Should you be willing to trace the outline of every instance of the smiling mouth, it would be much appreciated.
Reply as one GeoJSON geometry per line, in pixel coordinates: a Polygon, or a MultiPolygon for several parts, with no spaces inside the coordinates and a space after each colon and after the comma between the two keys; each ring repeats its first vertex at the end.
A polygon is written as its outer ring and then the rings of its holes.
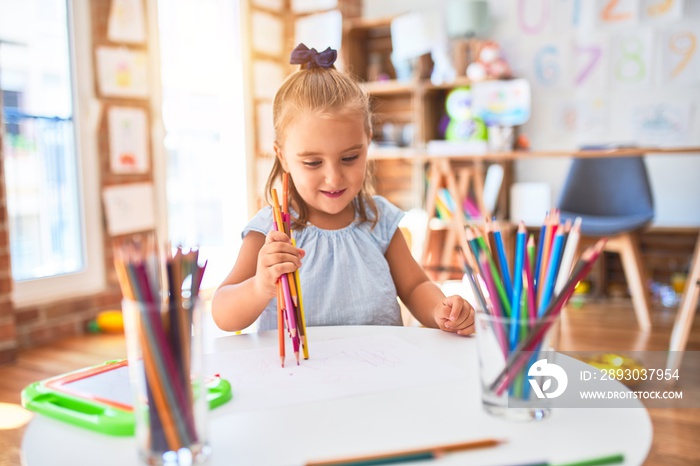
{"type": "Polygon", "coordinates": [[[345,191],[345,189],[341,189],[343,190],[333,191],[321,191],[325,196],[333,198],[337,198],[341,196],[345,191]]]}

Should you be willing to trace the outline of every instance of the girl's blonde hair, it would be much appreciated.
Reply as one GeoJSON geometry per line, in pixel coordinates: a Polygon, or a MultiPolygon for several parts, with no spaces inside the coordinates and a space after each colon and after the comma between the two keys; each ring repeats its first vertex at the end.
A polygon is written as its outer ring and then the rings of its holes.
{"type": "MultiPolygon", "coordinates": [[[[314,115],[320,117],[341,117],[349,115],[358,115],[362,117],[365,131],[369,139],[371,132],[371,116],[368,97],[355,80],[332,67],[326,68],[301,69],[287,77],[276,94],[273,103],[273,120],[275,135],[275,147],[283,146],[286,130],[295,117],[302,115],[314,115]]],[[[378,211],[373,198],[374,190],[372,182],[371,167],[368,161],[363,186],[353,202],[354,208],[360,222],[371,221],[373,228],[378,219],[378,211]]],[[[292,224],[293,229],[303,229],[308,223],[308,207],[296,190],[291,176],[289,182],[290,198],[297,208],[297,217],[292,224]]],[[[266,184],[265,198],[270,203],[270,192],[275,183],[281,179],[284,170],[278,157],[276,157],[266,184]]]]}

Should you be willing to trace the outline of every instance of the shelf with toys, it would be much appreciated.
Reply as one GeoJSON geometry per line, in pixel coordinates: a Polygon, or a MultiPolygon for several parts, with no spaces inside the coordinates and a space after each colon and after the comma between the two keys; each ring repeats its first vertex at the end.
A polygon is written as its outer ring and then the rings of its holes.
{"type": "MultiPolygon", "coordinates": [[[[395,59],[392,42],[392,18],[370,19],[355,18],[344,24],[343,59],[345,69],[356,76],[370,96],[373,115],[373,139],[370,154],[375,164],[375,185],[378,192],[403,209],[425,208],[431,218],[442,218],[431,222],[424,243],[424,258],[439,267],[448,257],[454,234],[445,225],[451,225],[456,211],[459,223],[480,221],[493,215],[504,218],[508,210],[506,189],[512,178],[512,160],[492,160],[481,157],[470,159],[470,155],[484,155],[493,150],[511,151],[512,137],[497,147],[488,145],[489,131],[493,139],[500,134],[487,127],[487,122],[473,110],[475,88],[486,83],[508,90],[514,86],[510,82],[520,83],[519,93],[523,88],[522,80],[513,80],[507,65],[500,57],[498,45],[493,42],[468,39],[454,41],[451,62],[452,72],[446,71],[445,63],[435,65],[430,52],[412,59],[409,67],[395,59]],[[446,252],[428,253],[430,243],[440,244],[446,252]],[[484,197],[487,180],[493,185],[484,197]],[[440,160],[434,156],[448,156],[440,160]]],[[[525,94],[529,100],[529,88],[525,94]]]]}

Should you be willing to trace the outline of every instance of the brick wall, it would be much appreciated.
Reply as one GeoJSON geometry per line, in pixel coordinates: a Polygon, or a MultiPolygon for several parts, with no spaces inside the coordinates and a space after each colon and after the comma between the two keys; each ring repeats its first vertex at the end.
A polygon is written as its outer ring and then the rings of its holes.
{"type": "Polygon", "coordinates": [[[10,298],[12,287],[10,255],[9,251],[8,218],[6,206],[6,202],[4,176],[4,165],[2,162],[2,135],[0,132],[0,364],[14,359],[17,347],[17,336],[14,312],[10,298]]]}
{"type": "MultiPolygon", "coordinates": [[[[105,263],[106,287],[104,291],[96,294],[77,298],[49,302],[38,305],[19,307],[14,306],[10,298],[12,289],[12,285],[9,246],[9,232],[3,170],[0,162],[0,363],[13,360],[17,350],[49,343],[58,339],[83,333],[87,327],[87,323],[95,318],[100,311],[120,308],[121,293],[112,263],[111,243],[107,237],[103,236],[105,263]]],[[[99,158],[108,157],[108,152],[100,151],[99,158]]],[[[3,148],[0,144],[0,157],[3,148]]]]}
{"type": "MultiPolygon", "coordinates": [[[[121,293],[113,265],[111,241],[103,230],[104,260],[106,283],[105,290],[97,294],[36,305],[21,307],[14,306],[11,300],[12,285],[9,246],[9,232],[6,199],[4,185],[3,164],[0,162],[0,363],[13,360],[18,350],[49,343],[56,340],[85,332],[89,321],[93,320],[100,311],[120,308],[121,293]]],[[[152,175],[135,177],[131,176],[116,178],[109,170],[109,150],[108,146],[106,112],[103,111],[102,120],[97,131],[100,178],[100,186],[137,181],[152,180],[152,175]]],[[[106,37],[106,26],[111,0],[95,0],[91,3],[92,37],[82,40],[92,40],[93,48],[95,44],[108,44],[106,37]]],[[[105,108],[114,103],[125,103],[101,99],[105,108]]],[[[148,106],[148,101],[139,101],[135,105],[148,106]]],[[[0,143],[0,160],[2,160],[2,147],[0,143]]]]}

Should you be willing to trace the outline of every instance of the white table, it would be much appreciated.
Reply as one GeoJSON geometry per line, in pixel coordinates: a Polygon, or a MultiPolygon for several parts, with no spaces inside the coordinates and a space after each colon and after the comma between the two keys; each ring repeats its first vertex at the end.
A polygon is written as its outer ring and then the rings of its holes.
{"type": "MultiPolygon", "coordinates": [[[[382,335],[393,335],[417,347],[416,351],[433,360],[437,358],[453,367],[458,380],[434,383],[424,381],[417,386],[386,390],[379,387],[368,393],[301,404],[246,410],[237,408],[249,393],[237,389],[236,381],[231,379],[235,399],[209,414],[209,439],[213,452],[209,465],[275,465],[302,464],[307,460],[427,446],[484,438],[508,439],[508,443],[492,448],[454,453],[424,464],[451,464],[508,465],[548,460],[556,463],[623,452],[628,465],[641,465],[648,454],[652,440],[652,427],[647,411],[640,404],[638,408],[593,409],[571,408],[554,410],[546,420],[525,423],[506,421],[493,417],[482,410],[477,368],[476,340],[435,330],[410,327],[309,327],[310,357],[314,358],[314,344],[335,339],[382,335]]],[[[27,466],[60,465],[121,465],[138,464],[134,439],[102,435],[38,415],[28,424],[22,445],[22,453],[27,466]]],[[[219,368],[208,368],[226,374],[226,369],[220,361],[235,358],[236,351],[269,348],[271,359],[278,361],[276,331],[217,338],[209,348],[208,360],[218,356],[219,368]]]]}

